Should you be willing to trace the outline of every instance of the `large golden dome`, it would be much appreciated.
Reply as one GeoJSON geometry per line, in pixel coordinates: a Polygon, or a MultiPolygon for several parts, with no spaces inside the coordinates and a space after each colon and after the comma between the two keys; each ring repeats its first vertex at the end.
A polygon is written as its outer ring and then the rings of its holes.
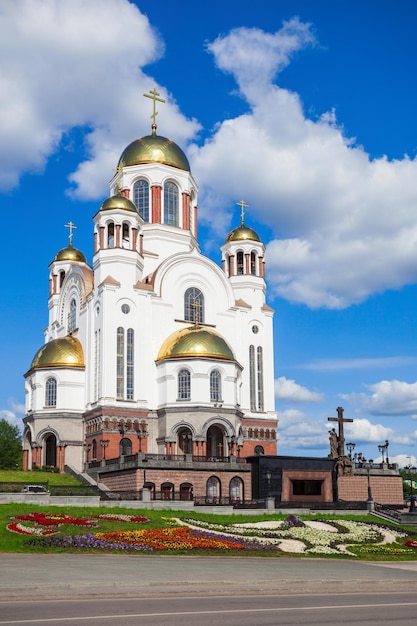
{"type": "Polygon", "coordinates": [[[83,253],[70,245],[70,246],[64,248],[59,251],[54,257],[54,261],[72,261],[86,263],[86,259],[83,253]]]}
{"type": "Polygon", "coordinates": [[[233,351],[224,338],[210,329],[199,327],[188,327],[175,332],[168,337],[160,348],[157,361],[168,359],[176,359],[193,357],[202,358],[212,358],[232,361],[236,360],[233,351]]]}
{"type": "Polygon", "coordinates": [[[247,227],[243,222],[241,225],[230,232],[226,240],[226,242],[246,240],[260,241],[258,234],[251,228],[247,227]]]}
{"type": "Polygon", "coordinates": [[[38,350],[31,364],[31,369],[53,367],[84,367],[84,357],[82,345],[78,339],[70,335],[65,337],[52,340],[47,343],[38,350]]]}
{"type": "Polygon", "coordinates": [[[178,168],[186,171],[190,171],[190,166],[187,158],[179,146],[171,140],[161,136],[157,136],[155,132],[154,134],[138,138],[126,147],[119,160],[118,167],[122,168],[125,166],[129,166],[148,163],[160,163],[178,168]]]}
{"type": "Polygon", "coordinates": [[[135,205],[132,201],[118,193],[118,194],[111,196],[104,201],[100,207],[100,211],[108,210],[121,209],[133,212],[137,212],[137,209],[135,205]]]}

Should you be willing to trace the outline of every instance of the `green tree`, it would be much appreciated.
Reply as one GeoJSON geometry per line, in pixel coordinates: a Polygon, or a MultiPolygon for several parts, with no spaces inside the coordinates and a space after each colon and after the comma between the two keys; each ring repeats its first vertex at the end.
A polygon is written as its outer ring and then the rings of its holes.
{"type": "Polygon", "coordinates": [[[21,467],[22,461],[22,451],[21,436],[18,427],[11,425],[6,419],[0,419],[0,469],[16,469],[16,466],[21,467]]]}

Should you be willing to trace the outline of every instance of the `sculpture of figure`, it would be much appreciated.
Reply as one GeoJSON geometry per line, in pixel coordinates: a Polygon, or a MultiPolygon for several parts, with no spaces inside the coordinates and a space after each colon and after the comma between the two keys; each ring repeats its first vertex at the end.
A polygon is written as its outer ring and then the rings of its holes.
{"type": "Polygon", "coordinates": [[[338,438],[335,429],[333,428],[329,433],[330,449],[330,453],[329,457],[332,458],[336,458],[338,455],[338,438]]]}

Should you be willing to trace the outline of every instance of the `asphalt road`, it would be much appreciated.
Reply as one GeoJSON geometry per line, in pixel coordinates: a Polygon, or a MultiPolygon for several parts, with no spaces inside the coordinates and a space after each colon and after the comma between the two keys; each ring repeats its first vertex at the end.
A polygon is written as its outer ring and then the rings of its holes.
{"type": "Polygon", "coordinates": [[[365,594],[328,594],[258,595],[206,596],[200,597],[190,596],[170,598],[118,598],[82,600],[48,600],[0,603],[1,612],[0,626],[12,625],[73,626],[126,626],[139,624],[143,626],[153,625],[164,626],[207,626],[212,624],[226,626],[303,625],[350,625],[372,626],[376,624],[389,625],[416,626],[417,599],[414,592],[382,593],[371,593],[365,594]]]}
{"type": "Polygon", "coordinates": [[[249,626],[307,624],[336,625],[344,624],[414,626],[417,622],[417,562],[375,563],[313,559],[222,557],[187,557],[119,555],[34,555],[0,554],[0,626],[27,624],[47,626],[102,626],[159,625],[206,626],[212,624],[227,626],[249,626]]]}

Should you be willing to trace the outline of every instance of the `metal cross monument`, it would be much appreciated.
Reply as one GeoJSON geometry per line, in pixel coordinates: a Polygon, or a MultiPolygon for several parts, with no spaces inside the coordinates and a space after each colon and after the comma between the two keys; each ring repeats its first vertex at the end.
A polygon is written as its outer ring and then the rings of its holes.
{"type": "Polygon", "coordinates": [[[341,457],[345,456],[344,443],[345,439],[344,438],[344,423],[347,423],[355,421],[351,418],[344,418],[343,415],[344,410],[341,406],[336,408],[338,416],[336,417],[328,417],[328,421],[337,422],[338,424],[338,456],[341,457]]]}

